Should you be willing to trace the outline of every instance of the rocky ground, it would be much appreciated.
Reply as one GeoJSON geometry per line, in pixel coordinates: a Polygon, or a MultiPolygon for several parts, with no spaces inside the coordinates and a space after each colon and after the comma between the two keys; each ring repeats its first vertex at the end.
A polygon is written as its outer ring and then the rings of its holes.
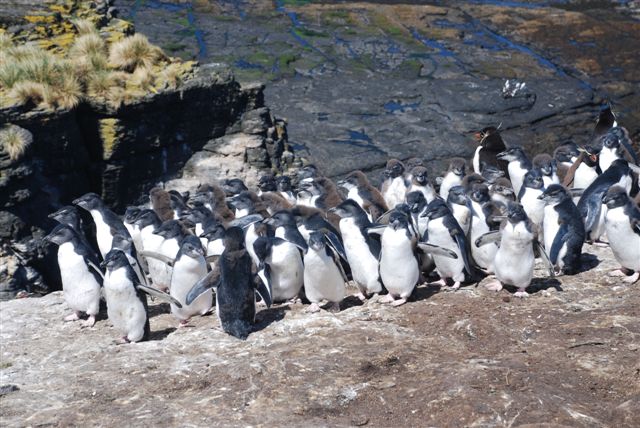
{"type": "Polygon", "coordinates": [[[549,150],[568,138],[584,144],[590,135],[601,102],[611,99],[620,121],[636,138],[640,133],[639,57],[635,47],[640,39],[639,3],[635,1],[579,0],[499,1],[373,1],[353,2],[306,0],[280,0],[272,2],[253,0],[174,2],[150,0],[117,0],[122,16],[132,20],[138,29],[173,55],[231,64],[241,81],[267,81],[266,102],[276,114],[289,119],[290,140],[312,161],[320,165],[328,176],[337,177],[359,167],[377,181],[382,164],[390,157],[425,157],[433,174],[439,174],[446,159],[452,156],[470,157],[473,152],[471,133],[489,125],[501,125],[508,143],[525,145],[531,154],[549,150]],[[526,83],[526,89],[512,98],[504,98],[501,90],[507,78],[526,83]]]}
{"type": "Polygon", "coordinates": [[[79,323],[66,323],[61,320],[68,311],[61,293],[1,303],[0,425],[5,426],[296,426],[513,426],[638,427],[640,416],[640,284],[628,285],[605,276],[615,265],[609,249],[585,246],[584,264],[591,269],[576,276],[545,280],[539,269],[527,299],[517,299],[506,289],[496,294],[471,284],[454,293],[423,284],[416,291],[414,300],[396,309],[376,303],[360,304],[353,296],[344,301],[340,313],[307,314],[302,304],[283,305],[259,312],[255,331],[244,343],[222,332],[214,315],[195,319],[190,327],[178,329],[165,304],[150,305],[152,337],[147,343],[114,345],[117,335],[103,314],[93,329],[82,329],[79,323]]]}

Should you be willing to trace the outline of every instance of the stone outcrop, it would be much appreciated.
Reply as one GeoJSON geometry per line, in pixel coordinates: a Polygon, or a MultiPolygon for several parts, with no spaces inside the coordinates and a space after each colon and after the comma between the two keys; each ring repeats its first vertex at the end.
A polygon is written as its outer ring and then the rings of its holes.
{"type": "Polygon", "coordinates": [[[82,329],[79,322],[66,323],[61,319],[69,313],[60,291],[43,297],[0,302],[2,354],[0,360],[0,424],[4,427],[33,426],[274,426],[335,427],[458,426],[506,427],[512,426],[637,427],[640,423],[640,288],[606,276],[608,270],[617,267],[608,248],[585,246],[584,264],[591,269],[573,277],[548,278],[540,265],[527,299],[514,298],[508,291],[495,293],[471,284],[456,292],[444,292],[435,286],[421,285],[406,305],[396,308],[371,302],[363,305],[353,296],[342,302],[342,312],[309,314],[301,304],[259,307],[256,329],[244,342],[222,332],[215,315],[193,318],[190,327],[180,328],[165,304],[150,303],[151,341],[125,345],[113,344],[119,335],[102,312],[94,328],[82,329]]]}

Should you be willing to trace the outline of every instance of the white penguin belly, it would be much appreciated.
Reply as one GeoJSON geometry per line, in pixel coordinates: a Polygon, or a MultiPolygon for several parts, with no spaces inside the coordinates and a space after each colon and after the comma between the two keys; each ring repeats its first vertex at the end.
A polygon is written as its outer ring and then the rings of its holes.
{"type": "Polygon", "coordinates": [[[340,230],[343,238],[343,242],[347,259],[352,271],[353,279],[362,293],[378,293],[382,290],[382,286],[379,280],[378,265],[378,260],[371,252],[360,230],[350,218],[340,220],[340,230]]]}
{"type": "Polygon", "coordinates": [[[470,209],[466,206],[461,205],[457,204],[451,204],[450,208],[454,217],[458,222],[466,236],[469,234],[471,226],[471,213],[470,209]]]}
{"type": "Polygon", "coordinates": [[[417,191],[421,192],[424,196],[428,204],[429,203],[431,202],[436,198],[435,191],[431,185],[423,186],[418,186],[414,184],[412,184],[410,188],[407,192],[408,193],[412,192],[417,191]]]}
{"type": "Polygon", "coordinates": [[[543,241],[545,250],[549,256],[551,248],[556,235],[557,235],[559,229],[558,218],[558,214],[554,207],[550,205],[544,207],[543,232],[543,241]]]}
{"type": "Polygon", "coordinates": [[[490,230],[486,222],[475,216],[472,216],[472,224],[470,237],[471,255],[478,266],[490,272],[492,271],[492,265],[498,248],[493,242],[479,247],[475,245],[475,240],[484,234],[489,232],[490,230]]]}
{"type": "Polygon", "coordinates": [[[538,196],[542,194],[543,190],[539,189],[527,188],[525,191],[521,201],[520,201],[527,215],[532,222],[537,226],[541,226],[543,222],[545,205],[544,201],[538,199],[538,196]]]}
{"type": "Polygon", "coordinates": [[[603,147],[599,155],[599,165],[602,172],[604,173],[610,166],[618,157],[614,150],[610,149],[607,147],[603,147]]]}
{"type": "Polygon", "coordinates": [[[144,335],[144,331],[147,320],[147,313],[142,301],[138,298],[136,290],[131,282],[127,277],[126,272],[124,268],[120,268],[106,273],[104,281],[105,297],[107,303],[108,313],[108,317],[114,327],[120,331],[131,341],[135,342],[141,340],[144,335]]]}
{"type": "Polygon", "coordinates": [[[480,174],[481,174],[481,169],[480,160],[479,158],[481,149],[484,148],[480,144],[475,150],[472,162],[473,169],[475,173],[480,174]]]}
{"type": "Polygon", "coordinates": [[[288,242],[284,242],[273,247],[267,261],[271,268],[272,297],[274,301],[282,301],[291,299],[297,296],[303,284],[304,274],[304,269],[301,256],[298,249],[295,245],[288,242]]]}
{"type": "Polygon", "coordinates": [[[250,224],[246,230],[245,235],[245,247],[255,265],[258,266],[260,262],[255,252],[253,245],[258,237],[257,233],[255,231],[255,224],[250,224]]]}
{"type": "Polygon", "coordinates": [[[317,303],[323,300],[331,302],[339,302],[344,298],[345,292],[345,285],[344,280],[340,272],[333,259],[327,255],[324,248],[319,251],[309,248],[304,257],[304,280],[305,294],[308,300],[313,303],[317,303]]]}
{"type": "Polygon", "coordinates": [[[383,196],[388,207],[390,209],[394,208],[396,205],[404,202],[406,191],[407,189],[404,180],[404,176],[400,176],[393,179],[387,189],[383,196]]]}
{"type": "Polygon", "coordinates": [[[598,176],[597,172],[595,167],[589,167],[586,163],[581,163],[576,170],[574,175],[573,188],[586,189],[598,176]]]}
{"type": "Polygon", "coordinates": [[[522,186],[523,182],[524,176],[527,172],[527,170],[522,168],[519,162],[510,162],[508,165],[508,170],[511,183],[513,188],[516,195],[518,195],[522,186]]]}
{"type": "Polygon", "coordinates": [[[90,315],[95,315],[99,312],[100,290],[100,285],[96,280],[82,256],[76,253],[71,242],[67,242],[59,246],[58,251],[58,262],[60,269],[63,292],[65,300],[71,309],[75,311],[85,312],[90,315]]]}
{"type": "Polygon", "coordinates": [[[407,236],[404,229],[394,230],[388,226],[384,231],[382,237],[382,244],[380,266],[380,276],[390,294],[395,297],[408,298],[411,294],[417,283],[419,278],[419,271],[418,264],[412,249],[411,242],[407,236]]]}
{"type": "Polygon", "coordinates": [[[99,249],[103,259],[110,250],[111,250],[113,238],[111,234],[111,230],[109,226],[105,223],[101,214],[98,210],[91,210],[90,213],[94,221],[96,228],[96,238],[99,249]]]}
{"type": "MultiPolygon", "coordinates": [[[[148,257],[146,258],[150,276],[154,286],[161,289],[168,289],[170,285],[170,274],[165,263],[152,257],[148,257]]],[[[146,227],[141,231],[141,235],[144,251],[147,251],[160,253],[160,248],[164,239],[160,236],[156,235],[152,233],[152,227],[146,227]]]]}
{"type": "Polygon", "coordinates": [[[428,229],[429,233],[428,240],[429,243],[454,251],[457,256],[456,260],[445,256],[433,255],[433,259],[438,273],[442,278],[451,278],[455,281],[464,281],[464,262],[459,248],[453,239],[450,235],[448,230],[443,223],[443,218],[439,218],[430,221],[428,229]]]}
{"type": "Polygon", "coordinates": [[[548,187],[552,184],[560,184],[559,179],[556,173],[554,173],[550,176],[543,176],[543,184],[544,188],[548,187]]]}
{"type": "Polygon", "coordinates": [[[178,320],[185,320],[195,315],[203,315],[209,311],[213,303],[213,292],[211,288],[197,298],[189,305],[186,304],[186,297],[193,285],[207,274],[207,268],[206,263],[203,257],[196,259],[187,256],[183,256],[175,263],[171,280],[170,295],[175,298],[183,305],[181,309],[171,303],[171,312],[178,320]]]}
{"type": "Polygon", "coordinates": [[[439,195],[446,201],[448,197],[449,192],[452,187],[459,185],[463,182],[461,181],[460,177],[451,172],[448,172],[443,179],[441,185],[439,195]]]}
{"type": "Polygon", "coordinates": [[[629,219],[625,213],[623,207],[619,207],[607,211],[606,217],[605,228],[613,254],[622,267],[636,271],[640,271],[640,238],[630,227],[629,219]]]}
{"type": "Polygon", "coordinates": [[[534,261],[533,246],[532,247],[533,234],[527,230],[524,222],[520,222],[515,225],[508,223],[502,231],[501,243],[495,257],[494,266],[494,272],[497,278],[503,283],[515,286],[519,288],[526,288],[530,283],[533,276],[534,261]]]}

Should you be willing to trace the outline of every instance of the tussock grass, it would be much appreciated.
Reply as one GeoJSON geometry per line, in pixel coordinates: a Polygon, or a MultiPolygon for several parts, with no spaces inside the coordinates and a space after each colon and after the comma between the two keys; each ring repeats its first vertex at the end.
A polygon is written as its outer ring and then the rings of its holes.
{"type": "Polygon", "coordinates": [[[159,87],[164,89],[169,88],[174,89],[178,87],[182,81],[182,75],[181,64],[172,63],[161,71],[156,81],[159,87]]]}
{"type": "Polygon", "coordinates": [[[72,21],[72,23],[75,27],[79,35],[98,34],[98,31],[94,23],[87,19],[77,19],[72,21]]]}
{"type": "Polygon", "coordinates": [[[10,36],[4,33],[0,33],[0,52],[4,51],[5,50],[14,46],[13,41],[12,41],[10,36]]]}
{"type": "Polygon", "coordinates": [[[9,98],[21,105],[45,106],[45,98],[49,96],[49,92],[44,84],[31,81],[22,81],[13,85],[8,95],[9,98]]]}
{"type": "Polygon", "coordinates": [[[33,141],[33,137],[31,133],[25,129],[22,128],[15,125],[10,124],[0,129],[0,143],[11,160],[14,161],[20,158],[24,154],[28,147],[33,141]]]}
{"type": "Polygon", "coordinates": [[[96,33],[91,33],[89,34],[82,35],[75,40],[69,52],[69,58],[85,62],[86,58],[98,55],[106,56],[107,50],[105,41],[96,33]]]}
{"type": "Polygon", "coordinates": [[[113,67],[122,70],[132,72],[139,67],[144,67],[149,68],[161,61],[166,59],[166,57],[160,48],[151,44],[145,36],[140,34],[136,34],[125,38],[111,45],[109,56],[109,61],[113,67]]]}

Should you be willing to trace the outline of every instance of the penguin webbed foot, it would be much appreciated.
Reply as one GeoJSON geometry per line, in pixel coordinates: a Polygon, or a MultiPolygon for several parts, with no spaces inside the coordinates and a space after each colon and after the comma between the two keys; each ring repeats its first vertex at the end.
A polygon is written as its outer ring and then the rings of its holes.
{"type": "Polygon", "coordinates": [[[395,302],[395,298],[390,294],[388,294],[383,296],[378,299],[378,303],[385,304],[389,304],[395,302]]]}
{"type": "Polygon", "coordinates": [[[503,285],[502,284],[499,280],[496,279],[484,285],[487,290],[497,292],[502,290],[503,289],[503,285]]]}
{"type": "Polygon", "coordinates": [[[127,336],[124,336],[114,341],[116,345],[122,345],[126,344],[131,343],[127,336]]]}
{"type": "Polygon", "coordinates": [[[312,313],[316,313],[320,311],[321,309],[321,307],[316,303],[312,303],[305,311],[305,312],[312,313]]]}
{"type": "Polygon", "coordinates": [[[89,316],[82,324],[82,328],[90,328],[94,326],[96,322],[96,320],[95,315],[89,315],[89,316]]]}
{"type": "Polygon", "coordinates": [[[529,293],[527,292],[526,291],[526,287],[522,288],[519,288],[514,294],[515,297],[524,298],[529,297],[529,293]]]}
{"type": "Polygon", "coordinates": [[[621,268],[613,270],[609,272],[608,271],[608,276],[615,277],[625,277],[629,275],[632,275],[633,271],[627,270],[626,268],[622,267],[621,268]]]}
{"type": "Polygon", "coordinates": [[[640,277],[640,272],[636,272],[631,275],[623,279],[623,282],[631,284],[635,283],[640,277]]]}
{"type": "Polygon", "coordinates": [[[64,321],[67,322],[76,321],[80,319],[80,313],[76,311],[72,312],[74,313],[67,315],[68,316],[64,317],[64,321]]]}
{"type": "Polygon", "coordinates": [[[391,306],[396,307],[403,305],[407,302],[407,299],[405,298],[401,298],[396,300],[395,300],[390,303],[391,306]]]}

